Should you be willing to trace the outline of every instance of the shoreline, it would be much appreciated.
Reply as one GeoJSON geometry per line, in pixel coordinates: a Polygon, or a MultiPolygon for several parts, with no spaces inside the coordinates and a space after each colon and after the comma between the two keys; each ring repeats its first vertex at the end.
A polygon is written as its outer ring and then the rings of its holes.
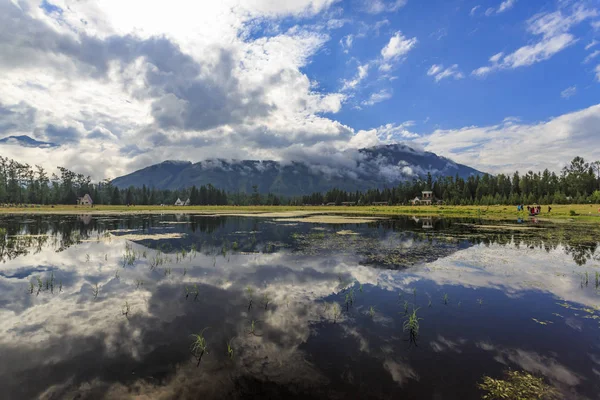
{"type": "Polygon", "coordinates": [[[215,216],[222,216],[271,217],[275,218],[290,217],[304,217],[327,214],[332,215],[354,215],[391,217],[396,216],[423,217],[474,218],[504,220],[508,220],[536,218],[540,221],[557,220],[588,221],[600,222],[600,205],[551,205],[552,209],[551,213],[547,213],[547,206],[542,206],[542,213],[536,217],[529,217],[528,212],[517,212],[516,206],[365,206],[165,206],[98,206],[94,207],[78,206],[8,207],[0,207],[0,215],[127,215],[144,214],[149,215],[172,214],[181,214],[215,216]]]}

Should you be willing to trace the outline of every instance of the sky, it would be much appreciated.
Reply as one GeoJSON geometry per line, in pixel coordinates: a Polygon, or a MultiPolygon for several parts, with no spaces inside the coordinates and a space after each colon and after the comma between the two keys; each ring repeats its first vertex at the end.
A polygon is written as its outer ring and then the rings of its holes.
{"type": "Polygon", "coordinates": [[[24,135],[61,146],[41,149],[1,144],[0,155],[55,170],[57,164],[99,179],[113,178],[168,159],[199,161],[210,158],[321,162],[338,159],[360,148],[402,142],[490,173],[549,169],[557,172],[575,156],[600,161],[600,0],[346,0],[249,0],[193,1],[172,0],[167,3],[147,0],[0,0],[0,137],[24,135]]]}

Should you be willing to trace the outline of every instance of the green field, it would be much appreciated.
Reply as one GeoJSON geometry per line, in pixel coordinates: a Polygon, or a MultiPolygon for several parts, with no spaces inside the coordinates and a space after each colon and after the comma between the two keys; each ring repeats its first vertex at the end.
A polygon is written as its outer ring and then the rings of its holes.
{"type": "MultiPolygon", "coordinates": [[[[167,206],[96,206],[92,208],[85,206],[58,205],[56,206],[6,207],[0,208],[0,213],[7,214],[30,214],[34,213],[47,214],[107,214],[138,213],[154,214],[169,213],[176,214],[180,213],[231,214],[285,213],[291,214],[295,212],[303,214],[311,213],[320,214],[353,214],[391,216],[398,215],[452,217],[479,217],[487,219],[512,219],[520,217],[527,217],[527,212],[517,212],[515,206],[393,206],[310,206],[189,206],[185,207],[167,206]]],[[[539,219],[569,219],[577,221],[600,221],[600,205],[580,205],[552,205],[552,211],[548,214],[548,206],[543,206],[539,219]]]]}

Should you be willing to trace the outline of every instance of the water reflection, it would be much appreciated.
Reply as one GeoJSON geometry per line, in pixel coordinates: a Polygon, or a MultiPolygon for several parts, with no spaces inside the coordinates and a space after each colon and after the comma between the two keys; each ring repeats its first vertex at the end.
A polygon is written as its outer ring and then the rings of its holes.
{"type": "Polygon", "coordinates": [[[140,395],[171,398],[226,397],[337,397],[480,398],[476,383],[483,373],[499,376],[507,366],[541,374],[571,398],[594,398],[599,388],[594,371],[599,371],[600,349],[597,342],[598,314],[596,235],[590,228],[541,225],[525,230],[473,221],[431,220],[431,228],[409,219],[343,225],[291,224],[251,217],[149,216],[83,218],[66,216],[9,217],[1,221],[7,232],[0,240],[3,260],[0,275],[0,383],[10,398],[129,397],[140,395]],[[191,335],[203,331],[209,346],[198,368],[190,352],[191,335]],[[412,345],[403,325],[414,308],[421,319],[417,346],[412,345]],[[227,354],[227,342],[234,348],[233,360],[227,354]]]}

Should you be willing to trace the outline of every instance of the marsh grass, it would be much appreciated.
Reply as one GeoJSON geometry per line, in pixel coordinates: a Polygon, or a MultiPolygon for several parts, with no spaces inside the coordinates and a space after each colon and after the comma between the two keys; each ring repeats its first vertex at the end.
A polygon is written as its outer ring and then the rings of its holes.
{"type": "Polygon", "coordinates": [[[600,285],[600,274],[599,272],[595,272],[595,286],[597,290],[600,285]]]}
{"type": "Polygon", "coordinates": [[[410,314],[408,318],[403,324],[403,330],[409,332],[410,338],[411,343],[416,343],[419,334],[420,326],[419,321],[423,319],[417,316],[418,307],[417,309],[413,309],[412,313],[410,314]]]}
{"type": "Polygon", "coordinates": [[[338,303],[336,301],[332,306],[332,311],[334,322],[335,323],[336,323],[341,314],[341,309],[338,303]]]}
{"type": "Polygon", "coordinates": [[[374,306],[370,306],[370,307],[368,311],[370,317],[373,318],[375,315],[376,311],[374,306]]]}
{"type": "Polygon", "coordinates": [[[408,301],[404,301],[404,306],[403,304],[404,311],[404,315],[407,315],[408,313],[409,305],[408,301]]]}
{"type": "Polygon", "coordinates": [[[232,344],[233,338],[229,340],[226,345],[227,345],[227,355],[230,360],[233,360],[234,358],[234,350],[232,346],[232,344]]]}
{"type": "Polygon", "coordinates": [[[266,311],[269,304],[270,300],[270,295],[268,293],[264,293],[263,296],[263,300],[264,308],[266,311]]]}
{"type": "Polygon", "coordinates": [[[200,364],[201,360],[203,356],[207,350],[207,342],[204,336],[204,331],[209,328],[205,328],[198,334],[192,334],[193,342],[191,346],[191,351],[193,355],[197,360],[197,368],[200,364]]]}
{"type": "Polygon", "coordinates": [[[253,301],[253,297],[254,289],[251,287],[249,285],[246,289],[246,291],[248,298],[248,312],[252,307],[253,301]]]}
{"type": "Polygon", "coordinates": [[[30,294],[34,294],[33,293],[35,286],[33,282],[30,282],[30,294]]]}
{"type": "Polygon", "coordinates": [[[261,321],[257,320],[253,320],[255,319],[251,320],[250,321],[250,328],[248,332],[249,335],[258,336],[263,336],[261,335],[256,333],[258,323],[261,321]]]}
{"type": "Polygon", "coordinates": [[[488,376],[483,376],[483,382],[477,386],[487,393],[481,398],[487,400],[515,399],[530,400],[541,400],[560,399],[559,394],[556,389],[545,383],[543,378],[537,377],[527,372],[521,371],[509,371],[505,373],[504,379],[495,379],[488,376]]]}
{"type": "Polygon", "coordinates": [[[39,276],[37,278],[36,276],[38,287],[38,288],[36,296],[42,291],[43,287],[43,282],[39,276]]]}

